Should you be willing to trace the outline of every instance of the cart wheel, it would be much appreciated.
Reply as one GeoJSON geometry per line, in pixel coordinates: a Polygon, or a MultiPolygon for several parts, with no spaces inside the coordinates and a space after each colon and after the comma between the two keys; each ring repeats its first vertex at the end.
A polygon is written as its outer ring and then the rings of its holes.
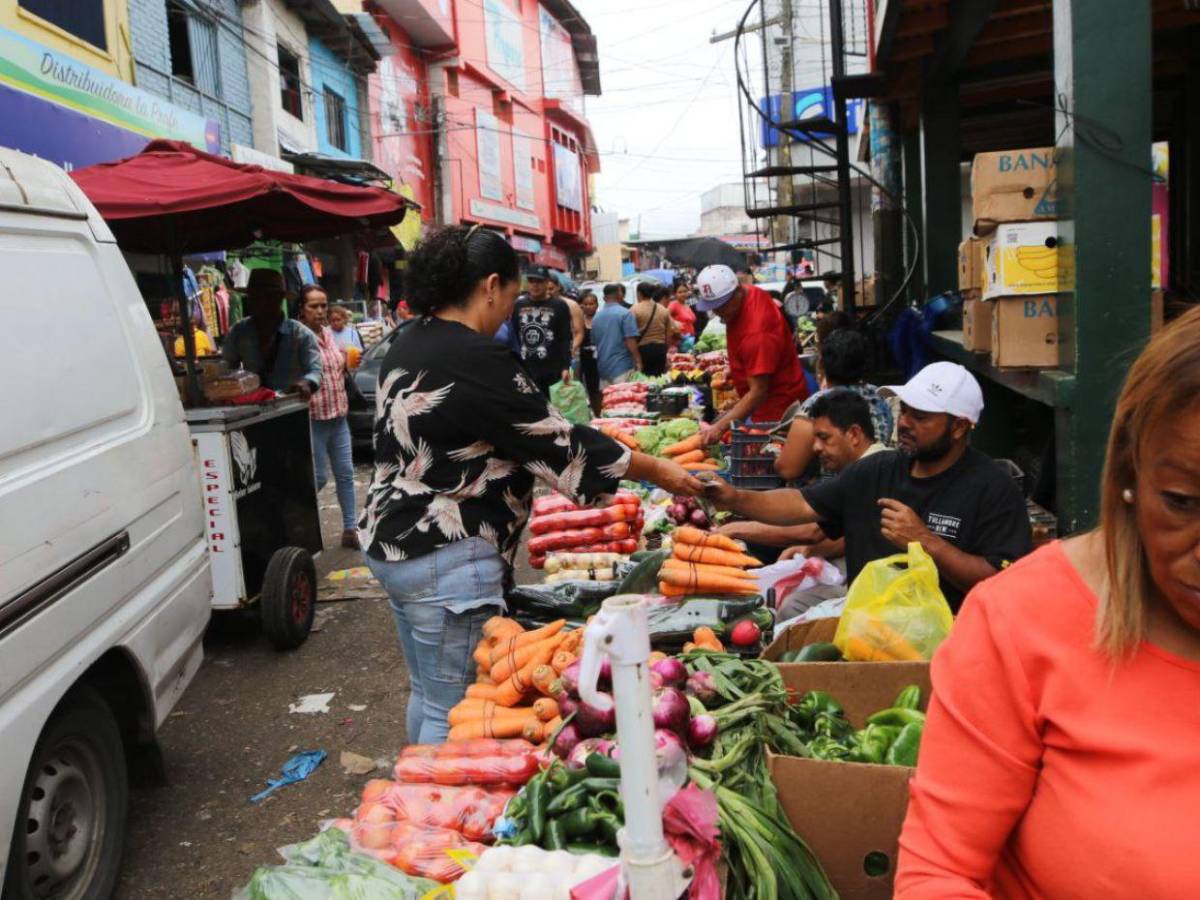
{"type": "Polygon", "coordinates": [[[283,547],[272,555],[265,573],[260,600],[260,611],[263,627],[268,639],[277,650],[289,650],[300,646],[308,638],[314,619],[317,593],[315,567],[312,557],[307,551],[297,547],[283,547]]]}

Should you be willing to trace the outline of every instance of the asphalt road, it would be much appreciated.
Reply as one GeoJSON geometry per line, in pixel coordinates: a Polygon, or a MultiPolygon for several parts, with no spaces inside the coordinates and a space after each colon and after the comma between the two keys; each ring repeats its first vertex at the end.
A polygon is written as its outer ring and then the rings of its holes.
{"type": "MultiPolygon", "coordinates": [[[[136,787],[132,800],[123,873],[118,898],[227,898],[247,882],[258,866],[279,863],[276,848],[313,836],[322,820],[351,814],[366,780],[384,776],[406,739],[403,714],[410,685],[386,599],[372,579],[328,580],[327,574],[361,565],[361,553],[340,549],[340,519],[331,485],[320,496],[326,552],[317,560],[322,596],[314,632],[302,647],[286,654],[274,651],[252,622],[215,618],[206,638],[204,664],[159,735],[168,781],[164,786],[136,787]],[[307,780],[282,788],[257,805],[249,801],[294,753],[315,748],[326,751],[327,759],[307,780]],[[328,713],[302,714],[289,712],[303,695],[333,692],[328,713]],[[371,774],[347,774],[338,760],[345,751],[388,765],[371,774]]],[[[358,474],[360,502],[369,470],[360,466],[358,474]]],[[[530,580],[530,571],[518,569],[518,581],[530,580]]]]}
{"type": "Polygon", "coordinates": [[[278,862],[276,848],[312,836],[321,820],[351,813],[366,776],[344,774],[339,757],[346,750],[372,759],[393,757],[405,741],[403,714],[409,683],[388,608],[377,585],[364,580],[326,581],[327,573],[361,565],[361,553],[340,549],[340,518],[330,485],[319,498],[326,550],[317,561],[323,596],[359,594],[357,599],[319,603],[314,633],[301,648],[284,654],[273,650],[254,623],[238,618],[215,617],[206,638],[204,664],[158,736],[166,762],[167,785],[135,789],[130,812],[126,855],[118,898],[226,898],[247,882],[257,866],[278,862]],[[258,805],[249,801],[295,752],[322,749],[329,755],[309,780],[280,789],[258,805]],[[328,713],[298,714],[288,711],[303,695],[333,692],[328,713]]]}

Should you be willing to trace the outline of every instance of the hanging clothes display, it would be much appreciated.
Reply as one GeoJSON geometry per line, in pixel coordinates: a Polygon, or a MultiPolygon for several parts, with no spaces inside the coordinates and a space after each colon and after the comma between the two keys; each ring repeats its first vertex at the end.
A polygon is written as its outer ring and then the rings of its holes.
{"type": "Polygon", "coordinates": [[[228,272],[234,289],[239,290],[245,289],[248,283],[250,271],[244,263],[238,258],[230,258],[228,265],[228,272]]]}
{"type": "Polygon", "coordinates": [[[317,283],[307,254],[296,254],[293,258],[298,268],[304,284],[312,284],[317,283]]]}

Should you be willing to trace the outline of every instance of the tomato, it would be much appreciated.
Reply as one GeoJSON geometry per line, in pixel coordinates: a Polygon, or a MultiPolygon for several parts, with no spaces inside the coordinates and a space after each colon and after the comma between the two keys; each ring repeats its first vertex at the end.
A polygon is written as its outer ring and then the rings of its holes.
{"type": "Polygon", "coordinates": [[[761,630],[755,622],[746,619],[736,623],[730,632],[730,641],[734,646],[746,647],[753,646],[761,639],[761,630]]]}

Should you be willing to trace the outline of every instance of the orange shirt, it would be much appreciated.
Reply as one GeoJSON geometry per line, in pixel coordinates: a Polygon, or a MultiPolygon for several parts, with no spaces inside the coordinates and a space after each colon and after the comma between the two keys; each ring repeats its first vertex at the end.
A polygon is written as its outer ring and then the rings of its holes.
{"type": "Polygon", "coordinates": [[[970,592],[949,638],[931,664],[934,689],[902,837],[895,892],[896,898],[1192,898],[1200,894],[1200,860],[1197,856],[1200,807],[1200,666],[1144,642],[1131,659],[1115,667],[1091,646],[1097,600],[1056,543],[1041,549],[970,592]]]}

